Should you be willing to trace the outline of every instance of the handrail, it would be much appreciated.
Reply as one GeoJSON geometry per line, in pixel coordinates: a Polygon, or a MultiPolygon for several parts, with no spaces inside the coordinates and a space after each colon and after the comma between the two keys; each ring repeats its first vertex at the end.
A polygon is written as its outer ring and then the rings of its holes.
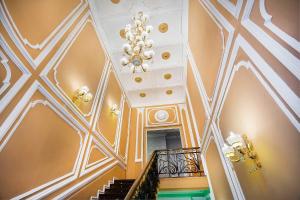
{"type": "Polygon", "coordinates": [[[146,176],[152,164],[157,164],[153,161],[157,160],[155,159],[157,155],[157,150],[156,150],[152,152],[150,160],[148,161],[145,168],[140,174],[133,184],[125,198],[125,200],[130,200],[134,198],[135,194],[134,194],[136,191],[139,185],[141,185],[142,178],[146,176]]]}
{"type": "Polygon", "coordinates": [[[159,178],[170,177],[176,177],[199,176],[205,176],[204,172],[201,168],[200,148],[182,148],[180,149],[175,149],[155,150],[152,154],[149,161],[148,161],[144,170],[140,174],[133,184],[125,198],[125,200],[138,199],[155,199],[157,188],[159,182],[159,178]]]}

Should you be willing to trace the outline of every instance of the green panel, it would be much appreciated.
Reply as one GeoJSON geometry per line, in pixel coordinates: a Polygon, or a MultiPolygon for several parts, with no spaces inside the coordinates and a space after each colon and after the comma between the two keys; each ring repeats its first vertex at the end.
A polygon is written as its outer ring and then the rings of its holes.
{"type": "Polygon", "coordinates": [[[167,190],[159,191],[157,196],[158,198],[158,200],[194,200],[210,200],[210,193],[209,189],[205,190],[167,190]]]}

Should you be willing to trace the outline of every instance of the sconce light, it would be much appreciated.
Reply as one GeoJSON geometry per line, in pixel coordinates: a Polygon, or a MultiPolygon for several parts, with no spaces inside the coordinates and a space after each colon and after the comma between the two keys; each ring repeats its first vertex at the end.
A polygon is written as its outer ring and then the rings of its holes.
{"type": "Polygon", "coordinates": [[[81,87],[75,91],[74,95],[72,99],[73,103],[77,104],[75,105],[79,105],[83,102],[87,103],[88,102],[92,100],[93,96],[89,91],[89,88],[87,86],[83,86],[81,87]]]}
{"type": "Polygon", "coordinates": [[[228,136],[226,140],[228,144],[223,144],[225,145],[221,148],[225,156],[230,159],[231,162],[236,162],[243,161],[247,159],[252,159],[255,163],[256,166],[255,169],[251,170],[251,172],[255,171],[258,169],[262,168],[262,166],[257,156],[257,154],[254,150],[254,148],[252,142],[248,140],[247,136],[245,135],[242,136],[238,134],[232,133],[231,131],[230,136],[228,136]]]}
{"type": "Polygon", "coordinates": [[[111,108],[111,113],[116,114],[114,115],[119,115],[120,114],[120,110],[118,109],[118,105],[117,104],[113,104],[111,108]]]}

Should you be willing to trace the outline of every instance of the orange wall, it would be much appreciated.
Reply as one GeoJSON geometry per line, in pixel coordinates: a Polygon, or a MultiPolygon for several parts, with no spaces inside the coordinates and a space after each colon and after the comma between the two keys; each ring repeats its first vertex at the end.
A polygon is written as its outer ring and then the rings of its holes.
{"type": "MultiPolygon", "coordinates": [[[[113,103],[124,109],[124,117],[127,118],[129,109],[107,57],[96,32],[94,23],[86,1],[73,0],[61,1],[53,0],[39,1],[25,0],[23,1],[14,0],[10,1],[1,1],[0,6],[5,10],[3,20],[10,25],[15,24],[14,28],[10,30],[9,26],[0,23],[0,52],[1,58],[0,77],[1,84],[11,71],[10,85],[0,85],[0,199],[7,199],[19,196],[19,198],[45,198],[52,199],[58,195],[69,196],[75,191],[85,187],[73,197],[88,197],[92,193],[96,193],[95,183],[100,187],[105,184],[114,177],[125,178],[125,160],[124,156],[126,143],[126,133],[120,133],[121,128],[117,128],[121,121],[122,114],[115,116],[110,113],[110,108],[113,103]],[[94,97],[91,102],[78,105],[73,104],[72,99],[74,91],[84,85],[88,86],[94,97]],[[115,137],[117,142],[113,146],[108,143],[114,143],[115,137]]],[[[127,123],[125,118],[123,125],[127,123]]]]}
{"type": "Polygon", "coordinates": [[[300,195],[297,185],[300,178],[297,171],[300,165],[299,104],[300,106],[299,96],[300,92],[299,73],[291,69],[292,61],[296,70],[300,64],[299,54],[300,26],[299,13],[300,5],[298,0],[278,1],[253,1],[253,7],[250,1],[231,1],[233,8],[240,2],[242,2],[240,14],[231,13],[221,1],[189,0],[189,63],[187,71],[187,85],[190,102],[197,123],[202,146],[209,147],[205,154],[211,185],[216,199],[232,199],[231,191],[235,198],[258,199],[298,199],[300,195]],[[254,162],[235,163],[232,169],[230,161],[220,162],[224,156],[217,149],[221,149],[224,141],[231,131],[241,134],[246,134],[253,143],[262,164],[262,169],[250,174],[249,172],[254,166],[254,162]],[[272,20],[265,22],[264,11],[273,16],[272,20]],[[249,10],[249,20],[243,22],[242,15],[249,10]],[[229,181],[233,185],[232,189],[228,185],[229,181]]]}

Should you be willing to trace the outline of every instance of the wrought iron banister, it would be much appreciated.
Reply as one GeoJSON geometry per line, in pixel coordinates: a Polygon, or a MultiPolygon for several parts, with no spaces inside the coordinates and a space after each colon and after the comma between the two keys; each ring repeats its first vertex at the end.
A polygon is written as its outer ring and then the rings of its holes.
{"type": "Polygon", "coordinates": [[[163,178],[172,177],[172,178],[179,177],[202,176],[205,176],[201,163],[200,152],[201,154],[200,148],[183,148],[180,149],[157,150],[153,152],[150,159],[147,164],[145,168],[136,180],[126,196],[125,200],[138,199],[155,199],[156,197],[157,187],[159,183],[159,178],[163,178]]]}

